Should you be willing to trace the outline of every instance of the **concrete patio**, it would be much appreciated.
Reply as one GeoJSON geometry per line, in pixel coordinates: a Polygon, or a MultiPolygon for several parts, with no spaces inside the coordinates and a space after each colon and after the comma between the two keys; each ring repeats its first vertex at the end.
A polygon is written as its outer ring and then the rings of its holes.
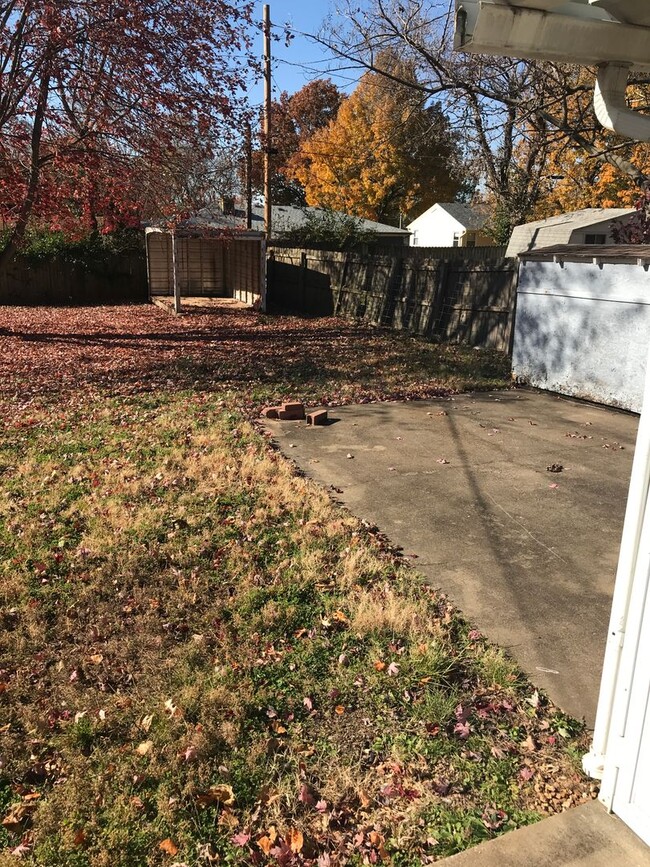
{"type": "Polygon", "coordinates": [[[457,396],[447,400],[342,407],[330,410],[329,426],[310,428],[302,422],[267,422],[284,452],[318,482],[336,489],[335,496],[356,514],[376,525],[413,558],[414,566],[447,595],[492,640],[509,650],[534,683],[543,688],[560,708],[593,724],[638,418],[632,415],[529,390],[457,396]]]}

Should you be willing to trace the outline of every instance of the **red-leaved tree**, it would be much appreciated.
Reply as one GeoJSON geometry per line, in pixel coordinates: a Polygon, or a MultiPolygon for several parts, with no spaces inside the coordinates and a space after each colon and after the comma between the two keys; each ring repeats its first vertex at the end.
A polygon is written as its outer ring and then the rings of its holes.
{"type": "Polygon", "coordinates": [[[9,241],[0,255],[0,268],[8,264],[23,240],[30,221],[77,234],[97,227],[98,217],[107,226],[136,224],[144,207],[171,215],[184,206],[170,181],[175,160],[192,152],[197,160],[206,160],[240,124],[238,115],[245,111],[246,76],[253,62],[249,44],[252,3],[238,0],[0,0],[0,222],[10,227],[9,241]]]}
{"type": "Polygon", "coordinates": [[[611,230],[614,242],[618,244],[650,244],[650,189],[646,186],[641,195],[635,202],[636,213],[630,217],[613,221],[611,230]]]}

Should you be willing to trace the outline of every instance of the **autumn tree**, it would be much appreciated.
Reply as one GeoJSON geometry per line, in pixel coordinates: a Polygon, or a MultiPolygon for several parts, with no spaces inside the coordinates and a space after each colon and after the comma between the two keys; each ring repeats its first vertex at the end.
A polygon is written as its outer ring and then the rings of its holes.
{"type": "MultiPolygon", "coordinates": [[[[424,103],[416,89],[395,84],[379,73],[366,73],[353,93],[342,104],[334,121],[306,140],[290,163],[290,167],[305,189],[308,203],[346,212],[361,217],[397,224],[401,217],[412,219],[437,201],[452,201],[460,185],[461,175],[459,153],[445,117],[438,106],[424,103]]],[[[381,64],[407,80],[414,77],[413,70],[390,55],[385,55],[381,64]]]]}
{"type": "MultiPolygon", "coordinates": [[[[283,91],[278,100],[272,103],[272,138],[269,144],[272,152],[272,175],[271,184],[273,203],[278,204],[298,204],[303,206],[306,202],[304,189],[296,178],[292,166],[293,158],[304,142],[318,130],[326,126],[333,120],[345,95],[328,79],[319,79],[310,82],[293,94],[283,91]]],[[[253,188],[259,193],[263,192],[263,150],[258,148],[253,155],[253,188]]]]}
{"type": "Polygon", "coordinates": [[[178,0],[173,4],[160,0],[0,0],[0,217],[12,227],[9,242],[0,256],[0,268],[12,259],[31,221],[38,220],[72,229],[84,220],[84,212],[106,211],[119,219],[121,211],[130,216],[145,195],[163,212],[176,212],[182,203],[170,200],[163,183],[164,170],[182,149],[190,148],[197,157],[208,158],[224,129],[242,108],[248,62],[247,32],[252,4],[238,0],[178,0]]]}
{"type": "Polygon", "coordinates": [[[548,187],[548,157],[551,150],[569,143],[595,162],[610,165],[617,172],[628,175],[635,184],[642,185],[648,178],[615,148],[601,146],[593,139],[598,126],[591,107],[594,75],[576,66],[457,53],[453,49],[454,5],[440,0],[370,0],[364,3],[342,0],[338,4],[339,19],[313,38],[330,49],[333,57],[383,75],[396,84],[414,87],[422,98],[437,99],[461,140],[468,159],[481,178],[481,186],[496,209],[502,235],[507,235],[511,227],[530,218],[548,187]],[[415,83],[404,80],[398,73],[381,69],[380,58],[388,48],[413,66],[417,75],[415,83]]]}

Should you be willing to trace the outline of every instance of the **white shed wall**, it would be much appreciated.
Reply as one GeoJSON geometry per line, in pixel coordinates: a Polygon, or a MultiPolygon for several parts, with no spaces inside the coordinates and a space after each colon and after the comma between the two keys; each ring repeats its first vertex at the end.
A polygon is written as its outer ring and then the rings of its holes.
{"type": "Polygon", "coordinates": [[[513,352],[513,375],[533,386],[638,412],[641,410],[647,354],[650,340],[650,274],[646,267],[619,262],[599,265],[586,262],[523,261],[520,266],[513,352]]]}

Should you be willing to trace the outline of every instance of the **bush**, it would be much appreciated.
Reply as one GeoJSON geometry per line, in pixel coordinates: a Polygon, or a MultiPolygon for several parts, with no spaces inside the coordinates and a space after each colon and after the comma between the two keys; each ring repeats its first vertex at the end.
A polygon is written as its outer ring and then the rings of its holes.
{"type": "MultiPolygon", "coordinates": [[[[39,261],[55,258],[90,269],[101,267],[110,259],[116,255],[138,251],[145,252],[142,232],[131,229],[123,229],[106,235],[93,234],[78,240],[71,240],[65,237],[63,233],[44,230],[31,230],[26,237],[20,255],[24,260],[39,261]]],[[[9,238],[9,231],[5,230],[0,235],[0,249],[4,248],[9,238]]]]}
{"type": "Polygon", "coordinates": [[[279,240],[293,243],[297,246],[308,248],[313,247],[344,251],[350,250],[363,244],[376,243],[378,239],[377,233],[363,228],[362,222],[355,217],[325,209],[305,211],[306,220],[302,225],[279,233],[279,240]]]}

